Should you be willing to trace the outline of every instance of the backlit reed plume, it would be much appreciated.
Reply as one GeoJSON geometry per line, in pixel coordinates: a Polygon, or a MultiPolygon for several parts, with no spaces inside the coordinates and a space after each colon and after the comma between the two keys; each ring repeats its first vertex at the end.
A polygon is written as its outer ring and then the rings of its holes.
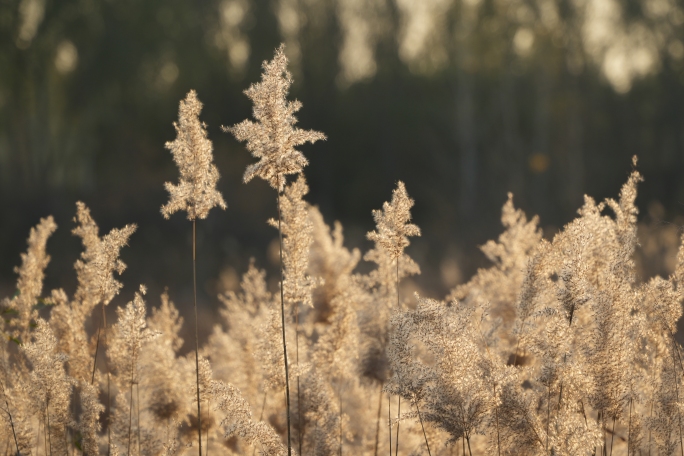
{"type": "MultiPolygon", "coordinates": [[[[119,443],[127,445],[127,454],[131,454],[132,435],[133,391],[134,386],[138,387],[137,395],[139,399],[139,388],[141,371],[140,360],[143,347],[153,339],[157,338],[160,334],[148,328],[146,320],[146,306],[143,297],[146,292],[145,286],[140,286],[140,290],[136,292],[133,300],[124,307],[117,308],[117,322],[113,327],[112,342],[107,352],[115,375],[115,382],[119,388],[119,392],[117,396],[117,411],[113,423],[116,430],[119,443]],[[129,396],[127,401],[125,397],[127,389],[129,396]],[[128,410],[128,417],[124,415],[128,410]]],[[[140,454],[140,424],[138,420],[138,454],[140,454]]]]}
{"type": "Polygon", "coordinates": [[[50,260],[50,256],[46,254],[46,248],[47,240],[58,227],[51,216],[42,219],[38,225],[31,229],[28,241],[28,251],[21,254],[22,263],[21,267],[15,267],[14,271],[19,275],[17,282],[17,291],[12,299],[4,299],[3,307],[11,309],[16,313],[17,317],[11,321],[13,327],[11,335],[19,341],[26,341],[31,320],[35,320],[38,314],[35,307],[42,292],[44,271],[50,260]]]}
{"type": "Polygon", "coordinates": [[[199,377],[199,340],[198,331],[196,269],[196,218],[205,219],[212,208],[216,206],[226,209],[226,205],[221,195],[215,188],[219,175],[217,168],[213,163],[212,142],[207,138],[206,125],[198,119],[202,106],[195,91],[191,90],[179,105],[179,121],[173,124],[178,135],[174,141],[166,143],[165,147],[171,152],[180,172],[179,184],[164,183],[171,200],[161,208],[162,215],[168,219],[172,213],[182,210],[186,210],[188,220],[192,221],[193,230],[192,243],[194,309],[195,319],[195,335],[196,383],[199,455],[202,455],[201,420],[201,407],[199,377]]]}
{"type": "Polygon", "coordinates": [[[284,52],[284,44],[276,50],[273,60],[264,62],[262,66],[264,70],[261,82],[252,84],[244,93],[253,101],[253,115],[256,121],[246,120],[232,127],[224,127],[224,130],[233,134],[237,140],[247,142],[246,147],[259,162],[248,166],[244,175],[245,184],[257,175],[265,180],[277,191],[278,219],[278,227],[280,236],[281,292],[281,319],[286,390],[288,440],[288,455],[291,453],[289,376],[285,323],[285,275],[283,257],[283,241],[281,195],[284,191],[288,174],[299,174],[308,162],[302,153],[294,148],[307,142],[313,143],[327,138],[324,134],[313,130],[304,130],[294,127],[297,121],[295,114],[303,105],[298,101],[288,101],[286,97],[292,82],[291,75],[287,69],[288,60],[284,52]]]}
{"type": "Polygon", "coordinates": [[[39,304],[43,286],[44,271],[51,258],[45,253],[47,240],[56,228],[53,218],[50,216],[41,220],[39,224],[30,230],[27,253],[21,253],[22,265],[14,269],[18,275],[16,291],[11,298],[4,298],[0,303],[0,307],[3,317],[0,321],[0,335],[2,336],[0,344],[0,388],[2,395],[0,402],[1,420],[8,433],[4,433],[18,454],[31,452],[34,434],[31,423],[32,410],[38,410],[37,397],[32,397],[27,387],[30,383],[30,373],[24,355],[28,353],[25,346],[17,354],[17,349],[30,342],[32,327],[36,326],[38,317],[37,305],[39,304]]]}
{"type": "MultiPolygon", "coordinates": [[[[389,278],[389,269],[394,262],[394,292],[396,296],[396,310],[401,310],[401,303],[399,289],[400,271],[400,262],[407,263],[401,266],[408,272],[412,270],[414,264],[412,260],[404,258],[404,250],[410,243],[408,236],[421,236],[419,227],[411,223],[410,209],[414,205],[414,201],[408,197],[404,183],[399,181],[393,193],[391,202],[384,202],[382,210],[373,210],[372,214],[376,224],[377,231],[372,231],[366,234],[368,239],[375,242],[375,248],[366,255],[365,259],[374,261],[378,264],[379,268],[371,273],[371,280],[376,275],[375,281],[382,287],[388,288],[392,282],[389,278]]],[[[398,454],[399,436],[399,421],[397,421],[397,427],[395,447],[395,454],[398,454]]],[[[397,420],[400,416],[401,404],[401,395],[399,400],[397,420]]],[[[393,304],[386,302],[386,309],[390,308],[393,304]]],[[[382,324],[387,328],[387,320],[382,324]]],[[[391,426],[390,428],[390,443],[391,441],[391,426]]]]}

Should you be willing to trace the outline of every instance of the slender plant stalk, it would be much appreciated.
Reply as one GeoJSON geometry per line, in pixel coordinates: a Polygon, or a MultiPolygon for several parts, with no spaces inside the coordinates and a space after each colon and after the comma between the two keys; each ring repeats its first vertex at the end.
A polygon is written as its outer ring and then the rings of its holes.
{"type": "Polygon", "coordinates": [[[50,454],[52,456],[51,435],[50,429],[49,410],[49,399],[46,404],[46,415],[47,419],[46,428],[48,439],[50,454]]]}
{"type": "Polygon", "coordinates": [[[291,440],[290,396],[289,387],[289,374],[286,343],[285,320],[284,297],[284,281],[283,258],[283,245],[281,223],[281,218],[280,192],[278,192],[277,202],[278,210],[279,251],[280,257],[280,263],[281,281],[280,285],[281,305],[281,314],[282,334],[285,370],[286,392],[287,422],[287,434],[288,456],[292,455],[291,440]]]}
{"type": "Polygon", "coordinates": [[[424,436],[425,441],[429,456],[431,456],[431,453],[427,437],[425,431],[422,418],[417,400],[415,403],[416,409],[417,410],[421,426],[424,436]]]}
{"type": "Polygon", "coordinates": [[[342,438],[342,407],[341,390],[341,386],[338,386],[338,399],[339,411],[338,409],[339,416],[338,420],[339,436],[339,456],[342,456],[342,445],[343,447],[342,438]]]}
{"type": "MultiPolygon", "coordinates": [[[[93,365],[91,377],[91,385],[94,385],[94,378],[96,370],[97,360],[99,350],[101,333],[103,333],[104,345],[107,346],[107,327],[105,305],[100,296],[101,304],[101,313],[102,313],[98,327],[96,342],[96,348],[93,361],[93,365]]],[[[109,364],[105,356],[105,363],[107,375],[107,412],[108,410],[107,421],[108,447],[107,454],[110,455],[111,449],[111,432],[109,424],[109,415],[111,411],[110,376],[109,364]]],[[[100,289],[100,295],[103,293],[100,289]]]]}
{"type": "MultiPolygon", "coordinates": [[[[205,440],[206,444],[205,449],[205,456],[209,456],[209,444],[211,423],[210,421],[208,424],[207,422],[207,429],[205,433],[205,440]]],[[[207,399],[205,399],[207,402],[207,409],[210,410],[210,401],[208,397],[207,399]]]]}
{"type": "Polygon", "coordinates": [[[631,455],[630,454],[631,434],[631,425],[632,405],[632,398],[630,398],[629,409],[628,435],[627,444],[628,445],[627,450],[627,456],[631,455]]]}
{"type": "MultiPolygon", "coordinates": [[[[596,421],[597,425],[599,424],[601,416],[601,412],[599,410],[597,413],[597,417],[596,421]]],[[[595,446],[592,455],[593,456],[597,455],[596,454],[597,448],[596,444],[595,446]]]]}
{"type": "MultiPolygon", "coordinates": [[[[563,388],[563,383],[562,379],[560,385],[559,399],[558,406],[560,412],[560,408],[562,400],[563,388]]],[[[571,308],[570,313],[568,320],[569,320],[569,327],[571,327],[573,319],[574,311],[574,303],[571,308]]],[[[563,366],[564,368],[566,363],[567,357],[567,353],[565,353],[564,356],[563,366]]]]}
{"type": "MultiPolygon", "coordinates": [[[[684,372],[684,367],[679,350],[679,348],[677,345],[674,333],[668,328],[671,338],[673,347],[673,360],[675,375],[675,385],[677,396],[677,401],[679,401],[678,396],[678,388],[676,368],[675,353],[676,353],[679,360],[680,366],[684,372]]],[[[684,456],[684,441],[682,441],[682,430],[681,415],[678,408],[679,427],[680,435],[680,449],[683,456],[684,456]]]]}
{"type": "MultiPolygon", "coordinates": [[[[675,380],[675,389],[677,402],[679,402],[678,385],[677,375],[676,370],[676,363],[675,352],[677,349],[675,341],[673,337],[672,341],[673,347],[672,358],[673,356],[673,365],[675,376],[674,374],[675,380]]],[[[680,448],[682,456],[684,456],[684,443],[682,440],[682,430],[681,413],[677,407],[679,430],[680,444],[680,448]]]]}
{"type": "Polygon", "coordinates": [[[132,421],[133,389],[133,382],[131,382],[130,387],[130,391],[129,395],[130,399],[129,406],[129,418],[128,439],[128,445],[127,454],[130,455],[132,428],[132,421]]]}
{"type": "Polygon", "coordinates": [[[392,456],[392,434],[391,413],[391,397],[389,393],[388,394],[388,416],[389,436],[389,452],[390,456],[392,456]]]}
{"type": "MultiPolygon", "coordinates": [[[[4,384],[0,381],[0,386],[2,389],[5,402],[6,406],[6,412],[8,416],[11,427],[12,433],[14,439],[15,445],[17,451],[17,455],[21,454],[20,453],[14,425],[6,393],[5,392],[4,384]]],[[[377,448],[377,443],[376,446],[377,448]]]]}
{"type": "Polygon", "coordinates": [[[138,456],[142,456],[141,449],[141,436],[140,415],[140,411],[139,404],[140,406],[139,393],[139,383],[137,383],[136,386],[136,400],[137,418],[137,422],[138,452],[138,456]]]}
{"type": "Polygon", "coordinates": [[[378,409],[376,421],[376,430],[375,441],[374,456],[378,456],[379,437],[380,423],[381,410],[382,400],[382,385],[380,385],[379,397],[378,404],[378,409]]]}
{"type": "Polygon", "coordinates": [[[91,376],[91,385],[95,384],[94,383],[94,379],[96,368],[97,358],[99,349],[100,341],[100,336],[102,325],[102,316],[99,321],[96,342],[96,348],[94,356],[92,373],[91,376]]]}
{"type": "Polygon", "coordinates": [[[100,338],[103,322],[104,321],[105,325],[105,333],[106,331],[106,320],[104,320],[104,304],[102,300],[102,288],[101,286],[98,293],[100,297],[101,305],[103,308],[102,310],[103,314],[100,318],[100,320],[98,324],[98,328],[96,342],[96,348],[93,361],[93,367],[91,377],[91,386],[94,382],[94,377],[96,369],[97,359],[99,350],[100,342],[100,338]]]}
{"type": "Polygon", "coordinates": [[[583,402],[583,400],[580,400],[580,403],[583,416],[585,422],[585,426],[589,427],[588,426],[588,423],[586,414],[583,402]]]}
{"type": "MultiPolygon", "coordinates": [[[[397,423],[397,427],[395,445],[395,456],[398,456],[399,440],[400,414],[401,404],[401,396],[399,396],[398,402],[397,423]]],[[[397,305],[397,311],[400,311],[400,302],[399,279],[399,257],[396,257],[396,283],[397,305]]]]}
{"type": "Polygon", "coordinates": [[[614,416],[613,418],[613,421],[611,434],[611,443],[610,456],[612,456],[613,446],[614,439],[615,433],[615,424],[616,420],[614,416]]]}
{"type": "Polygon", "coordinates": [[[607,449],[606,438],[606,426],[605,419],[602,415],[601,423],[603,431],[603,444],[602,455],[606,456],[607,449]]]}
{"type": "Polygon", "coordinates": [[[466,440],[468,448],[469,456],[472,456],[472,452],[469,437],[467,433],[466,434],[466,440]]]}
{"type": "MultiPolygon", "coordinates": [[[[107,337],[107,326],[105,306],[102,295],[102,288],[100,288],[99,292],[101,304],[101,317],[98,326],[97,338],[96,343],[96,348],[93,361],[93,367],[91,377],[91,384],[93,386],[100,343],[100,338],[101,330],[103,330],[104,342],[106,348],[108,340],[107,337]]],[[[107,455],[109,456],[111,452],[111,434],[110,423],[111,405],[110,374],[109,363],[105,355],[105,364],[107,376],[107,426],[108,444],[107,455]]]]}
{"type": "MultiPolygon", "coordinates": [[[[263,398],[261,411],[259,421],[262,421],[266,403],[267,393],[268,392],[264,392],[264,398],[263,398]]],[[[256,451],[256,446],[253,446],[253,451],[252,456],[254,456],[256,451]]]]}
{"type": "MultiPolygon", "coordinates": [[[[48,437],[46,420],[43,421],[44,429],[44,446],[45,456],[49,455],[48,454],[48,437]]],[[[46,417],[47,419],[47,414],[46,417]]]]}
{"type": "Polygon", "coordinates": [[[399,455],[398,454],[399,442],[399,434],[400,420],[401,400],[401,396],[399,396],[398,398],[398,402],[397,423],[397,427],[395,439],[395,456],[399,455]]]}
{"type": "MultiPolygon", "coordinates": [[[[298,423],[298,442],[299,454],[302,455],[303,433],[304,432],[301,412],[302,408],[301,404],[300,385],[300,377],[301,376],[297,375],[297,401],[298,423]]],[[[297,304],[295,316],[295,324],[296,346],[296,359],[297,369],[299,366],[299,345],[298,341],[299,337],[299,305],[297,304]]]]}
{"type": "MultiPolygon", "coordinates": [[[[495,408],[496,429],[497,433],[497,448],[498,456],[501,456],[500,445],[499,417],[498,412],[498,404],[495,408]]],[[[494,365],[493,359],[489,350],[487,342],[481,329],[481,320],[478,326],[478,331],[479,333],[489,359],[492,364],[494,365]]],[[[492,384],[494,396],[496,399],[496,384],[493,380],[492,384]]],[[[423,430],[424,436],[425,434],[424,428],[423,430]]],[[[562,390],[562,384],[561,386],[561,392],[562,390]]],[[[427,437],[426,439],[426,445],[427,443],[427,437]]],[[[422,426],[422,419],[421,424],[422,426]]],[[[428,449],[429,452],[429,446],[428,449]]]]}
{"type": "Polygon", "coordinates": [[[192,255],[193,265],[193,291],[194,305],[195,327],[195,336],[196,348],[195,352],[196,364],[196,391],[197,401],[198,423],[199,456],[202,456],[201,420],[200,386],[199,385],[199,352],[198,329],[197,293],[196,268],[196,221],[193,217],[192,255]]]}
{"type": "MultiPolygon", "coordinates": [[[[108,446],[107,455],[109,456],[111,453],[111,428],[110,424],[111,408],[111,396],[110,391],[111,377],[110,373],[109,364],[105,356],[105,363],[107,374],[107,412],[108,410],[107,423],[108,446]]],[[[107,333],[107,329],[106,314],[104,304],[103,302],[101,306],[102,314],[103,333],[104,339],[104,344],[106,347],[108,342],[107,333]]]]}

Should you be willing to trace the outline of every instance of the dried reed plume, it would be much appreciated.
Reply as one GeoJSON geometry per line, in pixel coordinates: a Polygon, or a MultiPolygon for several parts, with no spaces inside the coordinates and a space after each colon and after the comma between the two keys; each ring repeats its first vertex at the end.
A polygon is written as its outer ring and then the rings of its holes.
{"type": "MultiPolygon", "coordinates": [[[[283,259],[283,240],[281,196],[285,188],[287,174],[300,174],[308,162],[302,153],[294,148],[307,142],[313,143],[327,138],[324,134],[311,130],[304,130],[293,127],[297,120],[294,114],[303,106],[299,101],[288,101],[286,98],[293,79],[287,69],[288,60],[284,52],[284,44],[276,50],[273,60],[262,62],[264,71],[261,82],[252,84],[244,93],[253,101],[253,115],[257,122],[246,120],[232,127],[223,127],[224,131],[232,133],[238,141],[247,141],[246,148],[260,161],[247,167],[243,179],[246,184],[256,175],[267,181],[277,192],[278,227],[280,236],[281,292],[281,319],[286,392],[288,445],[288,455],[291,454],[289,372],[287,352],[285,321],[285,265],[283,259]]],[[[293,187],[293,192],[302,192],[293,187]]],[[[300,187],[306,185],[301,182],[300,187]]]]}
{"type": "Polygon", "coordinates": [[[215,188],[219,175],[217,168],[212,162],[212,143],[207,137],[206,126],[198,119],[203,105],[198,99],[195,91],[191,90],[179,105],[179,122],[174,124],[177,134],[176,140],[166,143],[165,147],[170,150],[181,174],[179,184],[175,185],[167,182],[165,186],[170,195],[170,201],[161,208],[162,215],[168,219],[171,214],[180,210],[186,210],[188,220],[192,221],[193,232],[192,240],[193,286],[195,327],[196,388],[199,455],[202,456],[201,417],[201,407],[199,377],[199,346],[196,280],[196,218],[205,219],[210,209],[216,206],[226,209],[226,205],[221,194],[215,188]]]}

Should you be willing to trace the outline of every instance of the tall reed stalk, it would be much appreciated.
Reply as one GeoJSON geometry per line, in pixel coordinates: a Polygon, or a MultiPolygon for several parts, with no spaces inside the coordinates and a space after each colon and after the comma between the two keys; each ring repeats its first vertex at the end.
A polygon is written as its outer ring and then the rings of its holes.
{"type": "Polygon", "coordinates": [[[197,408],[198,430],[199,456],[202,456],[201,420],[201,405],[200,396],[199,373],[199,348],[198,325],[197,297],[196,272],[196,222],[194,218],[192,221],[192,252],[193,274],[193,294],[195,326],[195,345],[196,377],[196,388],[197,408]]]}
{"type": "MultiPolygon", "coordinates": [[[[398,456],[399,440],[400,415],[401,405],[401,395],[399,395],[398,400],[397,425],[395,445],[395,456],[398,456]]],[[[399,256],[396,259],[396,281],[397,307],[397,311],[401,311],[400,304],[399,279],[399,256]]]]}
{"type": "Polygon", "coordinates": [[[392,456],[392,434],[391,413],[391,396],[388,392],[388,418],[389,440],[389,455],[392,456]]]}
{"type": "Polygon", "coordinates": [[[10,409],[9,402],[5,390],[4,384],[0,379],[0,387],[2,389],[4,400],[6,407],[6,411],[11,428],[14,441],[16,449],[16,454],[19,455],[20,453],[18,442],[17,438],[14,424],[10,409]]]}
{"type": "Polygon", "coordinates": [[[374,449],[374,456],[377,456],[378,454],[379,439],[380,421],[382,409],[382,385],[380,385],[380,389],[378,397],[378,408],[376,422],[375,442],[374,449]]]}
{"type": "Polygon", "coordinates": [[[212,162],[212,143],[207,137],[206,126],[198,119],[203,105],[198,99],[195,91],[191,90],[179,105],[179,122],[173,124],[178,134],[175,141],[166,143],[165,147],[171,151],[181,174],[179,185],[174,185],[168,182],[164,185],[170,195],[170,201],[160,209],[166,219],[175,211],[186,210],[188,219],[192,222],[193,302],[194,306],[196,389],[199,455],[202,456],[201,421],[201,403],[199,379],[199,349],[196,266],[196,218],[205,219],[212,208],[218,206],[224,209],[227,207],[221,195],[215,188],[219,177],[218,170],[212,162]]]}
{"type": "Polygon", "coordinates": [[[291,426],[290,403],[289,376],[289,372],[287,354],[285,323],[284,294],[284,280],[283,257],[283,241],[281,223],[281,206],[280,201],[282,192],[278,192],[277,202],[278,218],[279,242],[280,270],[281,279],[280,286],[281,308],[281,321],[285,374],[286,396],[287,433],[287,440],[288,456],[291,456],[291,426]]]}

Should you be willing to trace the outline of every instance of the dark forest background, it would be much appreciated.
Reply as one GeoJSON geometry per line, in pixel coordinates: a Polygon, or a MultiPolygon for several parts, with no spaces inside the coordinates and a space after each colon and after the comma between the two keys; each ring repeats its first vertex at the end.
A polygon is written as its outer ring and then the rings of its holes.
{"type": "MultiPolygon", "coordinates": [[[[511,191],[516,205],[539,218],[548,237],[573,218],[586,193],[597,198],[616,197],[636,153],[645,181],[640,187],[641,218],[657,238],[659,228],[678,231],[684,203],[684,1],[677,0],[0,0],[0,290],[10,295],[29,228],[51,213],[60,227],[47,246],[52,258],[45,287],[76,287],[72,266],[80,252],[79,240],[70,234],[77,199],[88,204],[103,233],[130,222],[140,225],[122,256],[129,266],[122,279],[126,286],[120,299],[128,300],[141,281],[155,294],[168,285],[172,296],[181,306],[191,290],[190,225],[180,214],[165,222],[158,211],[167,198],[162,183],[177,180],[177,169],[163,143],[174,139],[178,103],[191,88],[198,92],[221,177],[218,186],[229,206],[227,211],[214,210],[198,227],[200,301],[213,305],[218,290],[235,287],[251,256],[273,273],[276,231],[265,224],[275,213],[275,193],[262,181],[241,184],[244,168],[254,160],[241,144],[219,129],[251,116],[251,104],[241,91],[260,78],[261,64],[284,41],[295,83],[290,94],[303,102],[299,125],[327,133],[329,141],[302,148],[311,162],[305,171],[311,189],[308,201],[318,205],[329,223],[341,220],[350,246],[369,247],[363,235],[374,227],[370,211],[389,199],[397,180],[403,180],[415,202],[414,219],[424,233],[407,251],[420,263],[424,273],[414,283],[429,296],[440,297],[486,262],[476,247],[501,232],[500,209],[511,191]]],[[[657,257],[667,251],[667,242],[656,241],[643,275],[668,271],[657,257]]]]}

